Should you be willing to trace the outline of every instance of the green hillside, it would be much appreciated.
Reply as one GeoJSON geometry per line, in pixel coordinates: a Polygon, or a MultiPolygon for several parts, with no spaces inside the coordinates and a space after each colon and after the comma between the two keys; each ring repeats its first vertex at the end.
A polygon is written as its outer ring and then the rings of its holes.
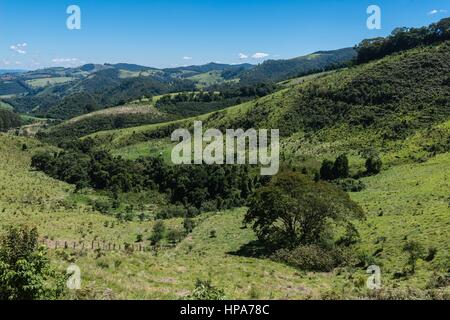
{"type": "Polygon", "coordinates": [[[356,51],[352,48],[346,48],[332,51],[321,51],[308,55],[286,60],[270,60],[266,61],[254,68],[241,74],[239,79],[243,82],[253,82],[268,81],[277,82],[307,74],[320,72],[328,69],[332,69],[346,64],[356,57],[356,51]]]}
{"type": "Polygon", "coordinates": [[[92,135],[101,144],[106,143],[110,147],[119,148],[156,139],[169,137],[173,129],[181,126],[190,127],[195,119],[202,120],[207,127],[222,128],[279,128],[282,135],[286,156],[309,156],[314,157],[350,151],[356,154],[370,146],[382,153],[399,152],[405,139],[421,132],[426,136],[436,135],[435,141],[428,141],[428,145],[422,147],[431,152],[448,152],[448,143],[439,139],[438,129],[431,129],[449,119],[450,113],[450,92],[448,85],[448,71],[450,67],[450,42],[438,45],[415,49],[363,65],[309,79],[265,97],[217,112],[179,121],[97,133],[92,135]]]}
{"type": "MultiPolygon", "coordinates": [[[[365,266],[351,269],[341,269],[328,273],[304,272],[266,259],[238,254],[241,248],[256,238],[250,229],[242,229],[242,219],[246,209],[203,214],[197,218],[197,228],[174,249],[158,253],[127,253],[103,251],[88,251],[83,254],[72,253],[65,249],[50,250],[51,262],[63,271],[69,261],[74,261],[83,269],[84,296],[99,299],[107,289],[117,299],[176,299],[188,296],[193,289],[196,279],[211,279],[214,285],[224,289],[226,296],[231,299],[268,299],[353,298],[372,297],[365,287],[365,266]],[[211,230],[216,230],[216,237],[210,238],[211,230]]],[[[450,164],[448,153],[421,164],[403,165],[390,169],[375,177],[363,178],[367,188],[363,192],[352,194],[353,198],[367,210],[367,220],[357,224],[362,240],[359,246],[362,255],[366,255],[381,267],[383,284],[386,288],[397,287],[379,293],[384,298],[420,297],[429,298],[425,290],[437,271],[445,269],[450,262],[446,235],[450,227],[447,217],[449,181],[448,176],[442,174],[450,164]],[[436,248],[436,253],[431,261],[420,260],[415,275],[399,279],[398,274],[406,264],[407,255],[400,250],[407,240],[417,240],[427,248],[436,248]]],[[[77,241],[88,243],[93,239],[121,244],[133,242],[138,234],[149,235],[154,221],[118,221],[113,217],[104,215],[93,209],[85,200],[91,197],[97,198],[102,196],[94,193],[78,194],[72,192],[74,187],[29,170],[31,154],[48,147],[32,139],[0,135],[1,160],[0,165],[0,203],[3,209],[1,226],[25,223],[37,226],[41,235],[52,241],[77,241]],[[27,151],[22,150],[23,143],[29,147],[27,151]]],[[[179,228],[182,221],[174,219],[165,221],[166,227],[179,228]]],[[[445,297],[445,290],[435,293],[434,297],[445,297]]]]}

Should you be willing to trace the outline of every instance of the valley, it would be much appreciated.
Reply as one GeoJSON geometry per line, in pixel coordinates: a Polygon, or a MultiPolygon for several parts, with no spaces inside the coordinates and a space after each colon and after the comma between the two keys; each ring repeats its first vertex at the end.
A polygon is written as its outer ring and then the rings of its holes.
{"type": "MultiPolygon", "coordinates": [[[[74,264],[81,269],[81,290],[59,290],[56,299],[67,299],[310,300],[372,299],[377,300],[450,300],[449,272],[450,260],[450,22],[449,17],[427,27],[398,30],[386,37],[363,41],[354,48],[318,52],[293,59],[269,60],[259,64],[211,64],[160,69],[131,64],[88,64],[74,68],[56,68],[0,74],[0,237],[0,255],[10,255],[10,243],[35,238],[35,251],[43,243],[48,243],[42,252],[56,273],[41,285],[63,279],[68,266],[74,264]],[[170,140],[176,129],[201,137],[208,128],[222,132],[239,129],[275,129],[280,131],[280,167],[277,175],[261,175],[262,164],[228,165],[197,163],[174,163],[171,154],[178,142],[170,140]],[[375,266],[381,271],[381,288],[373,291],[368,284],[368,268],[375,266]],[[35,226],[37,235],[24,229],[16,235],[9,227],[35,226]]],[[[203,140],[192,143],[204,148],[203,140]]]]}

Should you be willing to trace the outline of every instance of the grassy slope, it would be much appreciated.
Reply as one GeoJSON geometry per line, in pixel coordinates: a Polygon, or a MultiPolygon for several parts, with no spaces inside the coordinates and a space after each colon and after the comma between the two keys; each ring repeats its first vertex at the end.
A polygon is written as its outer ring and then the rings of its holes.
{"type": "MultiPolygon", "coordinates": [[[[108,252],[98,258],[97,253],[77,254],[71,256],[81,268],[84,288],[94,288],[101,291],[110,288],[116,298],[156,299],[179,298],[189,294],[197,278],[206,279],[211,278],[214,284],[224,289],[229,298],[299,299],[339,295],[340,298],[365,295],[365,269],[337,270],[332,273],[307,273],[267,260],[233,255],[241,246],[255,239],[251,229],[241,229],[241,222],[246,209],[238,209],[217,214],[204,214],[198,218],[198,228],[174,250],[163,251],[156,256],[152,253],[139,253],[129,254],[108,252]],[[210,230],[216,230],[217,238],[210,238],[210,230]]],[[[364,178],[367,190],[351,196],[368,211],[368,220],[358,225],[362,237],[361,250],[370,254],[381,247],[383,251],[376,261],[382,268],[383,284],[390,285],[394,284],[393,273],[403,269],[407,256],[400,251],[405,239],[417,240],[427,247],[436,247],[439,253],[432,262],[419,261],[417,275],[394,283],[398,286],[425,287],[433,269],[444,269],[449,264],[448,237],[450,229],[448,214],[450,187],[447,169],[450,165],[450,153],[436,157],[424,163],[400,165],[385,171],[379,176],[364,178]],[[376,241],[382,237],[386,238],[385,242],[376,241]]],[[[71,186],[51,179],[40,173],[29,171],[30,153],[44,147],[36,140],[0,135],[0,188],[1,226],[26,223],[38,226],[41,235],[60,240],[81,240],[81,232],[86,234],[86,240],[97,239],[120,243],[133,241],[138,233],[144,234],[145,239],[150,233],[152,222],[129,222],[119,223],[116,219],[104,216],[91,210],[83,201],[83,195],[73,195],[71,186]],[[22,143],[28,144],[29,151],[21,151],[22,143]],[[106,222],[115,222],[114,228],[104,226],[106,222]]],[[[63,270],[69,263],[66,255],[51,250],[52,260],[63,270]]],[[[165,222],[169,226],[180,227],[182,221],[176,219],[165,222]]]]}
{"type": "Polygon", "coordinates": [[[207,127],[224,128],[252,127],[259,128],[279,128],[283,136],[283,149],[287,157],[294,158],[305,156],[328,156],[326,149],[338,152],[358,152],[370,146],[384,153],[397,152],[405,138],[409,139],[416,134],[427,134],[426,129],[448,120],[448,91],[445,84],[447,72],[449,42],[436,46],[416,49],[357,67],[305,79],[299,84],[290,85],[285,89],[265,97],[220,111],[179,121],[96,133],[91,136],[96,138],[100,144],[106,144],[116,149],[153,140],[155,133],[177,127],[191,127],[194,120],[202,120],[207,127]],[[373,115],[375,121],[369,126],[355,125],[350,121],[358,121],[367,115],[373,115]],[[340,101],[346,98],[338,96],[343,90],[364,101],[359,103],[340,101]],[[325,126],[314,129],[310,129],[312,119],[325,122],[325,126]],[[385,90],[390,98],[380,102],[379,93],[385,90]],[[386,140],[382,137],[388,133],[396,138],[386,140]],[[331,110],[336,107],[343,110],[331,110]]]}

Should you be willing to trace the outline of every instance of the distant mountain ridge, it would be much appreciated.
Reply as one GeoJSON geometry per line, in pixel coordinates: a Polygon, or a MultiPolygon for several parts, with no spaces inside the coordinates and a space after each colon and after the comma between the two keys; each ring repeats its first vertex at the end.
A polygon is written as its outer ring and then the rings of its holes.
{"type": "Polygon", "coordinates": [[[75,68],[54,67],[19,73],[11,73],[0,77],[0,98],[14,107],[17,112],[58,119],[67,119],[98,110],[124,104],[145,97],[183,91],[212,90],[217,90],[216,85],[236,85],[243,86],[282,81],[300,75],[326,70],[346,63],[353,59],[356,53],[351,47],[339,50],[319,52],[309,55],[288,60],[270,60],[258,65],[253,65],[248,63],[236,64],[225,64],[212,62],[204,65],[195,65],[161,69],[134,64],[124,63],[86,64],[75,68]]]}

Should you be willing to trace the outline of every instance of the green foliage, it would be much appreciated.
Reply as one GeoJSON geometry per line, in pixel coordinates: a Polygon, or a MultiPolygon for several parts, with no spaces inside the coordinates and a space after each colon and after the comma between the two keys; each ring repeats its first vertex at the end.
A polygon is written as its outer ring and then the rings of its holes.
{"type": "Polygon", "coordinates": [[[323,161],[320,170],[320,178],[324,180],[328,180],[329,181],[334,179],[334,174],[333,167],[334,163],[331,161],[327,159],[326,159],[324,160],[323,161]]]}
{"type": "Polygon", "coordinates": [[[64,276],[56,272],[51,268],[49,260],[46,254],[46,250],[38,245],[38,234],[36,228],[31,229],[27,227],[10,227],[6,235],[2,236],[0,240],[0,300],[26,300],[49,299],[57,299],[62,294],[64,286],[64,276]]]}
{"type": "Polygon", "coordinates": [[[320,171],[320,178],[323,180],[327,180],[329,181],[337,179],[344,179],[349,177],[349,162],[347,156],[344,154],[337,157],[334,163],[328,159],[323,160],[322,165],[320,171]]]}
{"type": "Polygon", "coordinates": [[[194,289],[189,297],[192,300],[225,300],[225,294],[223,290],[215,287],[212,284],[210,280],[202,281],[204,280],[197,279],[195,286],[195,289],[194,289]]]}
{"type": "Polygon", "coordinates": [[[157,244],[161,242],[161,240],[163,240],[166,235],[166,228],[163,221],[159,220],[154,225],[152,231],[152,233],[149,239],[150,240],[152,244],[157,244]]]}
{"type": "Polygon", "coordinates": [[[305,56],[287,60],[269,60],[264,62],[256,67],[245,72],[240,75],[241,81],[243,83],[250,83],[266,81],[272,82],[276,82],[295,77],[306,75],[311,73],[320,72],[341,67],[352,60],[356,54],[355,50],[352,48],[346,48],[333,51],[321,51],[305,56]]]}
{"type": "Polygon", "coordinates": [[[346,192],[359,192],[365,189],[365,185],[361,180],[351,179],[353,178],[349,178],[345,179],[339,179],[332,181],[332,183],[341,189],[346,192]]]}
{"type": "Polygon", "coordinates": [[[276,251],[271,257],[273,260],[288,264],[298,269],[306,271],[329,272],[337,267],[349,262],[349,252],[347,252],[343,249],[339,248],[327,248],[317,245],[301,245],[291,249],[281,249],[276,251]]]}
{"type": "Polygon", "coordinates": [[[375,175],[380,173],[382,168],[382,161],[379,156],[371,156],[369,157],[368,157],[365,163],[366,171],[367,174],[370,175],[375,175]]]}
{"type": "Polygon", "coordinates": [[[335,179],[342,178],[348,178],[349,176],[349,163],[348,159],[346,155],[341,155],[336,158],[336,159],[333,166],[333,176],[335,179]]]}
{"type": "Polygon", "coordinates": [[[358,52],[356,61],[359,63],[366,63],[372,60],[382,58],[393,53],[411,49],[423,45],[427,45],[438,42],[442,42],[450,39],[450,18],[446,18],[434,23],[427,27],[417,28],[398,28],[393,31],[390,36],[383,38],[368,39],[361,42],[356,48],[358,52]]]}
{"type": "MultiPolygon", "coordinates": [[[[72,145],[69,149],[55,154],[43,153],[38,153],[32,157],[32,166],[44,172],[52,177],[75,185],[78,190],[89,186],[96,189],[108,190],[114,193],[148,190],[156,189],[169,195],[170,201],[174,204],[181,204],[188,208],[187,215],[195,216],[204,203],[210,202],[210,199],[221,199],[221,207],[226,208],[237,207],[244,204],[251,191],[243,192],[238,191],[243,185],[250,186],[253,179],[250,174],[247,166],[208,165],[200,166],[195,165],[179,166],[170,166],[164,163],[161,158],[140,158],[134,161],[111,156],[108,152],[92,150],[91,140],[87,139],[72,145]]],[[[170,208],[158,213],[161,217],[174,215],[185,216],[179,212],[175,212],[170,208]]]]}
{"type": "Polygon", "coordinates": [[[331,220],[335,225],[347,226],[351,225],[350,218],[363,218],[363,210],[348,197],[346,193],[328,183],[311,181],[308,177],[297,173],[283,172],[274,178],[268,185],[257,190],[251,200],[248,212],[244,220],[244,224],[250,224],[261,242],[268,248],[293,248],[299,245],[306,245],[313,244],[324,245],[332,240],[333,229],[330,224],[331,220]]]}
{"type": "Polygon", "coordinates": [[[415,273],[416,267],[416,263],[418,259],[423,258],[424,253],[424,249],[422,245],[419,242],[415,241],[408,241],[403,247],[403,251],[407,253],[408,255],[408,265],[410,269],[409,271],[413,274],[415,273]]]}
{"type": "Polygon", "coordinates": [[[15,128],[20,126],[22,122],[19,116],[15,113],[11,111],[6,109],[0,108],[0,132],[5,131],[9,130],[7,129],[15,128]]]}
{"type": "Polygon", "coordinates": [[[185,231],[186,234],[188,234],[192,232],[195,226],[193,219],[186,217],[183,221],[183,227],[185,231]]]}

